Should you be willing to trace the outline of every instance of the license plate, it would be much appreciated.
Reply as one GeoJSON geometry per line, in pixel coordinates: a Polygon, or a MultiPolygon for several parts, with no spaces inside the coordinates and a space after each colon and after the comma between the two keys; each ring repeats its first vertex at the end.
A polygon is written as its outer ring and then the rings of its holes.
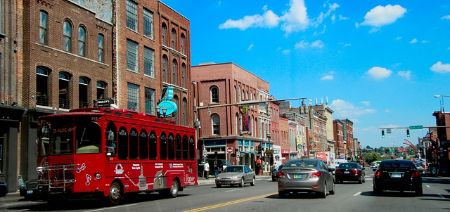
{"type": "Polygon", "coordinates": [[[294,174],[293,177],[295,179],[303,179],[304,177],[304,175],[300,174],[294,174]]]}
{"type": "Polygon", "coordinates": [[[347,171],[344,171],[344,174],[349,174],[351,172],[347,171]]]}
{"type": "Polygon", "coordinates": [[[29,195],[33,194],[33,190],[27,190],[27,194],[29,195]]]}
{"type": "Polygon", "coordinates": [[[392,172],[391,174],[390,172],[390,177],[393,178],[401,178],[403,174],[400,172],[392,172]]]}

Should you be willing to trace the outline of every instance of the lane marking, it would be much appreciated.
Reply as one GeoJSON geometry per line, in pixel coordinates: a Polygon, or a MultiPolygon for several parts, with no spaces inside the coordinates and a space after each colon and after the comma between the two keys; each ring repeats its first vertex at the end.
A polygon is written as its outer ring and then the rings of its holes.
{"type": "Polygon", "coordinates": [[[114,209],[122,208],[132,206],[138,205],[140,203],[135,203],[131,204],[123,205],[111,207],[107,207],[93,210],[88,210],[92,212],[96,211],[100,211],[114,209]]]}
{"type": "Polygon", "coordinates": [[[184,211],[185,212],[196,212],[205,211],[213,209],[221,208],[227,206],[237,204],[254,200],[264,198],[268,196],[274,195],[279,193],[270,193],[258,196],[257,196],[241,199],[239,199],[231,201],[221,203],[207,206],[202,207],[188,210],[184,211]]]}
{"type": "Polygon", "coordinates": [[[238,191],[242,191],[245,189],[234,189],[230,190],[223,191],[226,192],[231,192],[238,191]]]}
{"type": "Polygon", "coordinates": [[[430,188],[430,185],[424,185],[428,188],[430,188]]]}
{"type": "Polygon", "coordinates": [[[439,193],[438,195],[443,199],[446,199],[443,195],[439,193]]]}
{"type": "Polygon", "coordinates": [[[361,192],[358,192],[353,195],[353,196],[357,196],[361,194],[361,192]]]}

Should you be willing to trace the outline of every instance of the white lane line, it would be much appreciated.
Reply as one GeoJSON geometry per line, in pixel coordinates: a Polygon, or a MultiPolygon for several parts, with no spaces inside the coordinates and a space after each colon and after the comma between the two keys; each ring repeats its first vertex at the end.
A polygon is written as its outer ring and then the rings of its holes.
{"type": "Polygon", "coordinates": [[[358,192],[353,195],[353,196],[357,196],[361,194],[361,192],[358,192]]]}
{"type": "Polygon", "coordinates": [[[424,185],[428,188],[430,188],[430,185],[424,185]]]}
{"type": "Polygon", "coordinates": [[[90,212],[99,211],[114,209],[122,208],[127,207],[138,205],[140,203],[133,203],[135,204],[130,204],[118,206],[112,207],[102,208],[93,210],[89,210],[90,212]]]}
{"type": "Polygon", "coordinates": [[[243,189],[234,189],[225,191],[223,192],[232,192],[239,191],[243,191],[243,189]]]}

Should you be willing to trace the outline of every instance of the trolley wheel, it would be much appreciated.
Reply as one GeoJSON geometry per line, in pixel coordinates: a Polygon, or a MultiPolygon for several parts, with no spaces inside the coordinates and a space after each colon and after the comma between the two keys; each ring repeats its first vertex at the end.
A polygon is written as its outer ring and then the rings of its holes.
{"type": "Polygon", "coordinates": [[[169,198],[174,198],[178,196],[178,193],[180,189],[180,186],[178,180],[173,180],[171,188],[167,189],[162,192],[164,196],[171,197],[169,198]]]}
{"type": "Polygon", "coordinates": [[[120,204],[120,203],[123,198],[123,193],[121,185],[117,182],[113,182],[110,187],[110,193],[108,199],[108,203],[112,205],[116,205],[120,204]]]}

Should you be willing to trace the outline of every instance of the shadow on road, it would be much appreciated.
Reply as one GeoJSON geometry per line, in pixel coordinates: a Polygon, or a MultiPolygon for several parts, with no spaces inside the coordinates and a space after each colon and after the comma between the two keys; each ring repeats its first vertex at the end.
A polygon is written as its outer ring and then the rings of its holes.
{"type": "Polygon", "coordinates": [[[426,177],[422,178],[422,180],[423,183],[436,184],[450,184],[450,179],[448,178],[443,178],[430,177],[426,177]]]}
{"type": "Polygon", "coordinates": [[[284,197],[279,197],[279,195],[277,194],[271,195],[266,197],[266,198],[273,199],[323,199],[319,197],[314,193],[300,192],[293,192],[284,197]]]}

